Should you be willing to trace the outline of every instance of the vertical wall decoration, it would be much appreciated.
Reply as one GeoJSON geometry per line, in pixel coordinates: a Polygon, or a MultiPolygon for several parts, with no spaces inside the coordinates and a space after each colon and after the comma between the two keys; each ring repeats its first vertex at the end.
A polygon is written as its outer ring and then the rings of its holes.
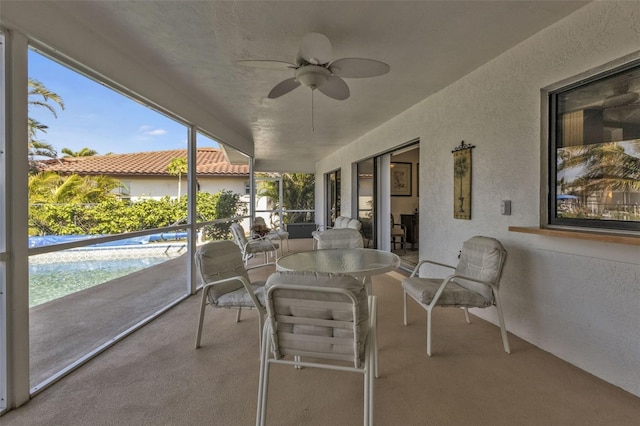
{"type": "Polygon", "coordinates": [[[472,150],[475,146],[466,144],[462,140],[460,145],[454,148],[452,152],[454,157],[454,165],[453,169],[454,173],[454,201],[453,205],[454,209],[454,218],[471,220],[471,192],[472,150]]]}

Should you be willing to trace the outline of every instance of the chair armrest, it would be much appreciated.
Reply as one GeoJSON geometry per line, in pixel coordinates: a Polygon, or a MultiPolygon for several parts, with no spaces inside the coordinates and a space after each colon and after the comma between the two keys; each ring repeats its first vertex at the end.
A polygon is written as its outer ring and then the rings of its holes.
{"type": "Polygon", "coordinates": [[[245,267],[245,270],[249,271],[267,266],[274,266],[276,265],[275,262],[266,262],[268,263],[264,263],[256,265],[245,267]]]}
{"type": "Polygon", "coordinates": [[[428,260],[421,260],[416,266],[413,271],[410,277],[412,277],[416,276],[419,272],[421,266],[426,263],[455,270],[456,268],[453,266],[434,261],[428,260]]]}
{"type": "Polygon", "coordinates": [[[497,291],[497,287],[493,283],[481,280],[471,277],[463,275],[458,274],[454,274],[446,278],[450,281],[456,278],[458,278],[478,283],[485,285],[489,287],[494,291],[497,291]]]}

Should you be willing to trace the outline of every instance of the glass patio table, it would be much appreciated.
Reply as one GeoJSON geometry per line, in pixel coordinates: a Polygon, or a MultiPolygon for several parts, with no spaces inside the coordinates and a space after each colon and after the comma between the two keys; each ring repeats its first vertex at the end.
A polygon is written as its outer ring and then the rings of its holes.
{"type": "Polygon", "coordinates": [[[396,254],[382,250],[359,248],[346,248],[344,249],[324,249],[292,253],[282,257],[276,261],[276,268],[280,271],[303,271],[347,274],[363,280],[367,284],[371,276],[388,272],[397,268],[400,264],[401,260],[396,254]]]}

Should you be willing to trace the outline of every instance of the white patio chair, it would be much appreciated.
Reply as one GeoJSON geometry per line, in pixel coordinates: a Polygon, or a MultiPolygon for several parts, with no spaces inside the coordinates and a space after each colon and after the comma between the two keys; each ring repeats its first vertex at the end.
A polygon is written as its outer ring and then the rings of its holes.
{"type": "Polygon", "coordinates": [[[250,268],[246,268],[240,251],[236,244],[229,240],[211,242],[203,245],[196,251],[195,258],[196,267],[203,283],[202,296],[200,307],[195,346],[196,349],[200,347],[201,337],[206,305],[218,308],[237,308],[236,322],[240,322],[241,308],[258,309],[259,339],[261,335],[263,320],[266,311],[264,307],[264,281],[251,282],[247,271],[253,269],[266,266],[270,266],[273,264],[262,264],[250,268]]]}
{"type": "Polygon", "coordinates": [[[407,326],[407,295],[411,296],[420,306],[427,310],[427,354],[431,357],[431,318],[433,308],[437,306],[450,307],[463,307],[466,320],[469,324],[468,307],[483,308],[495,306],[497,310],[503,343],[505,352],[510,353],[510,349],[503,315],[498,295],[499,283],[507,253],[499,241],[493,238],[479,236],[475,236],[464,242],[457,267],[452,266],[428,260],[421,260],[413,271],[410,277],[403,279],[402,284],[404,292],[404,325],[407,326]],[[453,269],[454,273],[445,278],[423,278],[417,276],[423,264],[431,264],[447,268],[453,269]]]}
{"type": "Polygon", "coordinates": [[[318,233],[313,237],[317,245],[317,249],[348,248],[362,248],[364,247],[362,235],[359,230],[348,228],[342,228],[338,229],[332,228],[318,233]]]}
{"type": "Polygon", "coordinates": [[[259,253],[264,253],[264,263],[268,263],[268,255],[271,254],[275,257],[277,257],[277,251],[279,245],[264,237],[258,237],[250,239],[247,239],[244,229],[239,223],[231,223],[231,230],[234,241],[238,246],[242,253],[242,258],[245,264],[247,264],[248,260],[256,254],[259,253]]]}
{"type": "MultiPolygon", "coordinates": [[[[289,251],[289,232],[284,230],[279,227],[271,227],[270,231],[264,237],[272,241],[276,240],[280,242],[281,255],[284,255],[284,243],[286,242],[287,247],[287,251],[289,251]]],[[[257,215],[254,219],[254,225],[260,225],[266,228],[267,227],[265,219],[257,215]]]]}
{"type": "MultiPolygon", "coordinates": [[[[266,286],[267,290],[266,299],[267,319],[264,327],[261,357],[257,415],[256,425],[265,425],[269,383],[269,368],[272,363],[287,364],[298,367],[313,367],[360,373],[364,378],[364,425],[373,424],[373,383],[375,355],[374,347],[376,303],[375,296],[368,296],[362,283],[351,276],[296,272],[277,272],[269,277],[266,286]],[[308,357],[314,361],[303,361],[308,357]]],[[[299,370],[288,370],[293,374],[299,370]]]]}

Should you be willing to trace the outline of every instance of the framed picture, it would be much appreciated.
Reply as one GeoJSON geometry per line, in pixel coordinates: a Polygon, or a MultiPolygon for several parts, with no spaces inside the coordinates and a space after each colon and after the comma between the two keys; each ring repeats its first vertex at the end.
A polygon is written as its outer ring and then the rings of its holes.
{"type": "Polygon", "coordinates": [[[472,170],[471,153],[474,146],[463,143],[453,151],[454,158],[453,171],[454,182],[453,201],[454,218],[469,220],[471,219],[471,174],[472,170]]]}
{"type": "Polygon", "coordinates": [[[412,188],[411,184],[412,180],[412,163],[392,162],[391,165],[391,196],[412,196],[412,188]]]}

